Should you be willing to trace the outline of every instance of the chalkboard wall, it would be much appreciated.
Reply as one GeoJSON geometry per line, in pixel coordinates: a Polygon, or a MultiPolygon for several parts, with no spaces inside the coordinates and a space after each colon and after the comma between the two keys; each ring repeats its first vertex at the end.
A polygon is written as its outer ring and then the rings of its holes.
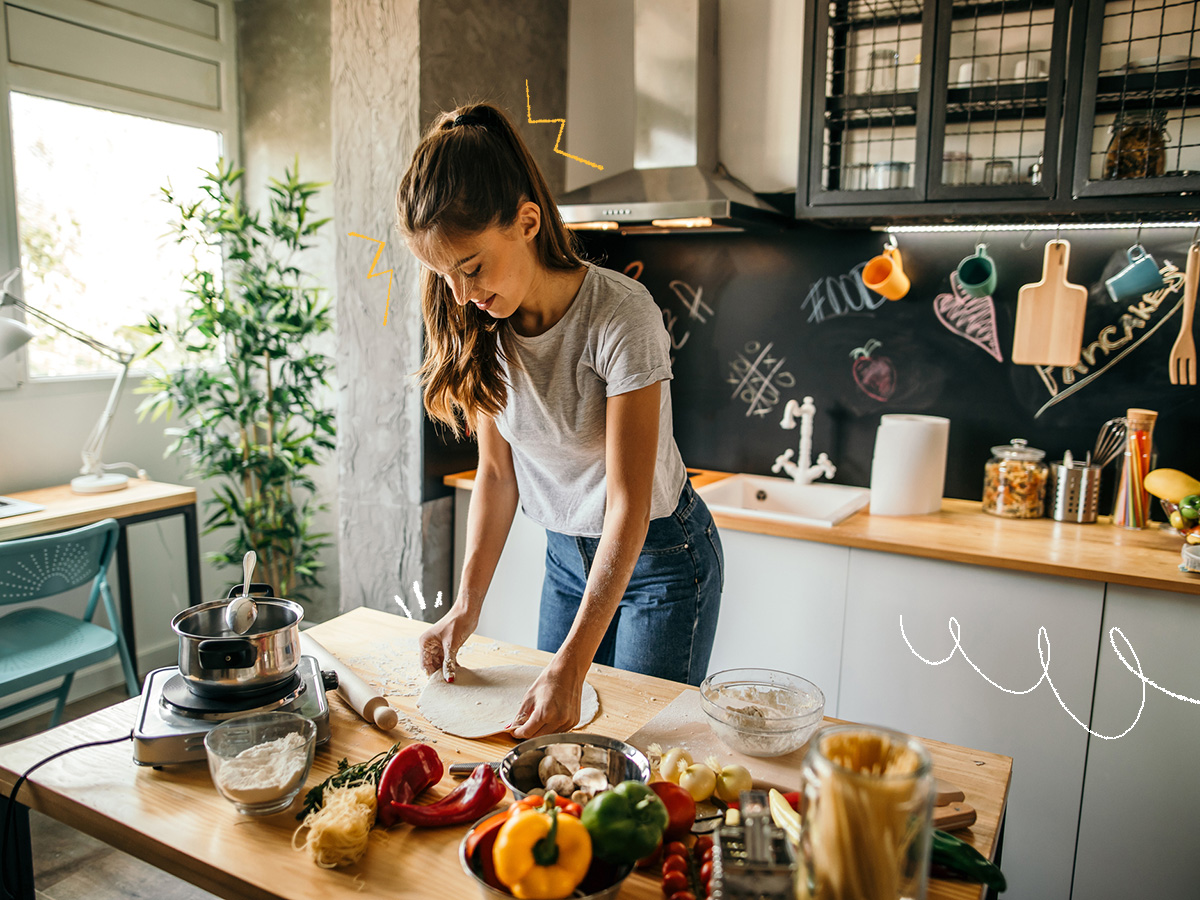
{"type": "MultiPolygon", "coordinates": [[[[1174,289],[1135,308],[1109,300],[1102,281],[1125,264],[1125,250],[1135,239],[1135,230],[1064,231],[1071,245],[1069,279],[1089,289],[1084,341],[1090,357],[1076,370],[1040,369],[1010,363],[1018,288],[1040,278],[1045,244],[1054,232],[1003,232],[984,236],[1000,276],[993,300],[972,302],[953,295],[950,276],[959,260],[973,252],[977,233],[900,234],[897,240],[912,286],[905,299],[890,302],[861,288],[857,269],[883,248],[884,234],[805,227],[777,233],[591,237],[586,247],[592,260],[638,277],[660,305],[675,348],[673,393],[676,438],[688,466],[767,474],[776,456],[797,443],[798,433],[778,426],[787,400],[812,395],[817,406],[812,452],[827,452],[838,468],[835,482],[868,485],[875,433],[881,413],[906,412],[945,416],[951,420],[946,495],[979,500],[983,468],[993,446],[1021,436],[1056,460],[1069,448],[1080,459],[1093,444],[1100,424],[1133,406],[1158,410],[1157,463],[1200,475],[1200,387],[1170,385],[1166,360],[1179,329],[1182,272],[1169,278],[1174,289]]],[[[1192,230],[1145,229],[1140,239],[1164,269],[1168,263],[1182,270],[1192,230]]],[[[1114,465],[1106,473],[1103,498],[1111,494],[1114,465]]]]}

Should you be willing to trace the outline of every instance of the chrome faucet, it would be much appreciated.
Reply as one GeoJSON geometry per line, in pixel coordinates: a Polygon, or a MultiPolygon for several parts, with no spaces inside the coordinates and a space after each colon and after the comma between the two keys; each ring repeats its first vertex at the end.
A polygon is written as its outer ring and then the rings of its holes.
{"type": "Polygon", "coordinates": [[[812,396],[805,396],[802,406],[791,398],[786,405],[783,417],[780,423],[781,427],[788,430],[795,429],[797,415],[800,419],[799,456],[796,462],[792,462],[793,452],[790,448],[776,458],[771,471],[777,474],[782,470],[798,484],[808,484],[822,477],[832,478],[836,472],[836,468],[825,452],[818,455],[815,465],[811,460],[813,421],[816,409],[812,396]]]}

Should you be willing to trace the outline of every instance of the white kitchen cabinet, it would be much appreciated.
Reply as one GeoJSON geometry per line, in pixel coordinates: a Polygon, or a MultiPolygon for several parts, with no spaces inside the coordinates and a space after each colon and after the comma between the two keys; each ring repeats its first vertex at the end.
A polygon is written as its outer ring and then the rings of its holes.
{"type": "Polygon", "coordinates": [[[837,716],[837,705],[849,548],[739,531],[724,529],[720,531],[725,561],[725,578],[719,622],[708,672],[737,667],[767,667],[797,674],[817,684],[826,695],[826,715],[837,716]]]}
{"type": "MultiPolygon", "coordinates": [[[[538,618],[545,563],[546,531],[517,510],[503,551],[487,594],[476,634],[529,647],[537,647],[538,618]]],[[[467,512],[473,492],[460,488],[455,491],[455,508],[454,597],[457,593],[465,552],[467,512]]]]}
{"type": "MultiPolygon", "coordinates": [[[[1048,683],[1020,697],[1004,692],[983,679],[959,653],[942,665],[931,667],[914,655],[901,632],[901,619],[911,647],[930,661],[948,657],[954,645],[947,625],[952,616],[959,622],[962,648],[983,673],[1008,690],[1028,691],[1043,676],[1038,651],[1038,627],[1045,627],[1050,643],[1050,675],[1063,701],[1083,722],[1089,722],[1104,595],[1104,584],[853,549],[850,558],[838,717],[891,727],[911,734],[1012,756],[1013,766],[1002,861],[1012,898],[1062,900],[1070,894],[1088,735],[1060,706],[1048,683]]],[[[1089,896],[1114,896],[1106,890],[1089,896]]]]}
{"type": "Polygon", "coordinates": [[[1117,634],[1116,646],[1135,669],[1134,652],[1145,676],[1173,693],[1200,699],[1200,659],[1195,652],[1200,629],[1200,602],[1193,596],[1109,584],[1101,638],[1092,731],[1105,736],[1121,735],[1137,719],[1134,729],[1115,740],[1090,737],[1072,898],[1151,897],[1167,900],[1197,897],[1196,838],[1200,831],[1200,783],[1196,776],[1196,759],[1200,741],[1200,708],[1147,686],[1142,712],[1142,682],[1121,663],[1109,642],[1109,630],[1117,626],[1133,648],[1133,654],[1117,634]]]}

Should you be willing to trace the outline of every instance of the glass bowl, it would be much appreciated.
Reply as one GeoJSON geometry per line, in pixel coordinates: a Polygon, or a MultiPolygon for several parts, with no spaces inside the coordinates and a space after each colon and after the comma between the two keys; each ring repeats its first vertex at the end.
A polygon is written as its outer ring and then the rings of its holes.
{"type": "Polygon", "coordinates": [[[233,717],[222,722],[209,731],[204,740],[210,773],[218,792],[242,813],[248,815],[269,815],[287,809],[302,789],[313,762],[317,731],[315,723],[309,718],[291,712],[263,712],[233,717]]]}
{"type": "MultiPolygon", "coordinates": [[[[477,828],[497,813],[490,812],[475,823],[462,840],[459,847],[459,859],[464,871],[475,883],[483,900],[510,900],[513,896],[507,889],[497,883],[489,883],[488,877],[495,878],[491,865],[485,866],[481,856],[482,852],[490,852],[494,844],[495,832],[482,840],[474,848],[472,855],[468,858],[467,849],[477,828]]],[[[633,865],[615,866],[594,858],[584,879],[570,896],[574,900],[616,900],[624,881],[633,870],[633,865]]]]}
{"type": "Polygon", "coordinates": [[[820,688],[804,678],[777,670],[754,668],[736,668],[709,674],[700,687],[702,707],[717,738],[731,749],[752,757],[772,757],[787,754],[803,746],[822,723],[825,699],[820,688]]]}

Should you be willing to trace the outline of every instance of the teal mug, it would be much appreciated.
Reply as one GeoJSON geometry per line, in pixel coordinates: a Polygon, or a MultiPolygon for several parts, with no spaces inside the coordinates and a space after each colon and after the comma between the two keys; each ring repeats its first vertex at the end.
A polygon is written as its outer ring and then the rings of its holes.
{"type": "Polygon", "coordinates": [[[1105,281],[1106,288],[1113,302],[1118,303],[1128,299],[1138,300],[1142,295],[1164,288],[1165,283],[1158,265],[1152,256],[1148,254],[1140,242],[1127,250],[1128,264],[1119,272],[1105,281]]]}
{"type": "Polygon", "coordinates": [[[961,291],[969,297],[978,298],[992,295],[997,285],[997,275],[995,263],[987,253],[986,244],[977,244],[974,254],[963,259],[959,264],[956,271],[957,279],[961,291]]]}

